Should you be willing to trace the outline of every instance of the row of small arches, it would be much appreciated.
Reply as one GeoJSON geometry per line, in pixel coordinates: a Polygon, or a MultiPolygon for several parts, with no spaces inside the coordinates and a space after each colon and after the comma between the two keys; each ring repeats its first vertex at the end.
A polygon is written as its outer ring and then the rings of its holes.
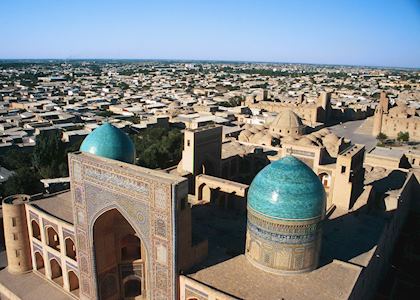
{"type": "MultiPolygon", "coordinates": [[[[62,269],[58,261],[53,257],[49,262],[50,268],[51,280],[64,288],[63,276],[62,269]]],[[[67,274],[68,276],[68,283],[70,292],[71,292],[77,295],[79,287],[79,279],[77,275],[73,270],[69,270],[67,274]]],[[[46,275],[45,269],[44,258],[37,250],[34,254],[35,256],[36,270],[44,275],[46,275]]]]}
{"type": "MultiPolygon", "coordinates": [[[[47,245],[56,250],[60,252],[61,250],[60,240],[58,237],[58,233],[53,227],[49,226],[47,228],[46,226],[46,231],[47,245]]],[[[70,237],[66,237],[64,241],[65,241],[65,252],[66,256],[74,260],[77,260],[76,254],[76,250],[74,241],[70,237]]],[[[32,231],[32,236],[38,240],[41,241],[41,233],[39,223],[34,220],[31,221],[32,231]]]]}

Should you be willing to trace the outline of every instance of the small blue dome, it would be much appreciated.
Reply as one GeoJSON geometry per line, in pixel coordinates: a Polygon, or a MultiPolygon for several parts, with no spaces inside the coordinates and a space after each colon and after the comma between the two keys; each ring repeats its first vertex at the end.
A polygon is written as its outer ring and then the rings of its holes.
{"type": "Polygon", "coordinates": [[[95,155],[120,161],[128,163],[135,163],[135,147],[131,139],[122,131],[109,123],[105,123],[92,131],[84,140],[80,147],[80,151],[90,153],[95,155]]]}
{"type": "Polygon", "coordinates": [[[273,162],[261,170],[254,179],[251,184],[248,193],[248,207],[261,214],[271,218],[278,219],[301,220],[322,216],[325,211],[325,191],[319,179],[316,175],[308,166],[298,159],[292,156],[288,156],[277,161],[273,162]]]}

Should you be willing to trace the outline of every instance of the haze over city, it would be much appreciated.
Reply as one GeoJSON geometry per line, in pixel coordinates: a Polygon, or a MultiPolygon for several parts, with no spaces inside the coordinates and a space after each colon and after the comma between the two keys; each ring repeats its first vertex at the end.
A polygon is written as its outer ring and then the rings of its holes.
{"type": "Polygon", "coordinates": [[[49,58],[70,59],[81,58],[219,60],[360,65],[420,68],[420,40],[417,35],[420,30],[420,3],[414,0],[392,1],[266,1],[149,1],[45,1],[1,1],[0,6],[0,34],[2,41],[0,51],[0,59],[27,58],[49,58]]]}

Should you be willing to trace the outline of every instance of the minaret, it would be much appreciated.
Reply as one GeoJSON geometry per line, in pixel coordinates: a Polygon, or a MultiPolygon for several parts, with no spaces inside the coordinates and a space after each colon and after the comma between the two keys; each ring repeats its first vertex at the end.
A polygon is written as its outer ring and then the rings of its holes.
{"type": "Polygon", "coordinates": [[[377,136],[378,134],[382,132],[382,123],[383,115],[384,113],[388,113],[389,105],[389,101],[385,92],[381,92],[380,96],[380,100],[375,111],[374,117],[374,121],[372,133],[373,136],[377,136]]]}
{"type": "Polygon", "coordinates": [[[379,103],[375,111],[374,118],[372,135],[376,137],[382,130],[382,125],[383,109],[381,104],[379,103]]]}

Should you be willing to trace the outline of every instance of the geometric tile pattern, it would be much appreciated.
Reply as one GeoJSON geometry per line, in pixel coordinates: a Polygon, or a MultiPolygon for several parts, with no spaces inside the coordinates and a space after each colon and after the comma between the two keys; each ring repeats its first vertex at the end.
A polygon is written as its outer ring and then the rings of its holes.
{"type": "Polygon", "coordinates": [[[109,210],[115,208],[123,215],[132,226],[145,245],[148,265],[146,267],[148,280],[147,299],[154,299],[161,300],[174,299],[176,294],[175,278],[176,274],[174,263],[175,254],[174,252],[175,244],[173,232],[174,228],[173,219],[176,195],[172,193],[174,183],[173,179],[157,172],[151,174],[136,167],[121,167],[118,162],[82,153],[69,154],[69,163],[71,186],[73,201],[74,222],[81,283],[80,288],[80,299],[97,299],[97,284],[96,273],[94,268],[93,229],[94,222],[100,215],[109,210]]]}

